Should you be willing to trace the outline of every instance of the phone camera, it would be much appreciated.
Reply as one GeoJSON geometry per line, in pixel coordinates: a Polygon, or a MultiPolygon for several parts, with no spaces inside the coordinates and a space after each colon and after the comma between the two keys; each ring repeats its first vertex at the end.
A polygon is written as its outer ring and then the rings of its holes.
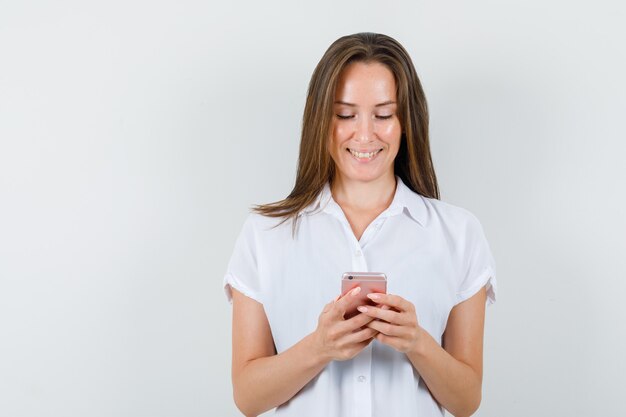
{"type": "Polygon", "coordinates": [[[348,279],[351,280],[353,279],[353,276],[348,276],[348,279]]]}

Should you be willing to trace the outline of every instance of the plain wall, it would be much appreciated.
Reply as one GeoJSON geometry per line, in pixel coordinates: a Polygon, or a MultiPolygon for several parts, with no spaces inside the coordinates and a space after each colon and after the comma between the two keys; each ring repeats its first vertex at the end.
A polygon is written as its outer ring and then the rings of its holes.
{"type": "Polygon", "coordinates": [[[626,337],[624,329],[626,281],[626,186],[624,111],[626,107],[625,5],[617,1],[476,1],[214,2],[198,1],[36,2],[0,1],[0,416],[23,416],[236,416],[230,377],[230,308],[222,289],[222,276],[249,205],[284,198],[293,186],[305,94],[312,71],[328,46],[340,36],[361,31],[382,32],[399,40],[412,56],[430,105],[432,153],[444,201],[467,208],[480,219],[497,262],[498,302],[488,309],[485,336],[483,402],[477,416],[623,416],[626,337]]]}

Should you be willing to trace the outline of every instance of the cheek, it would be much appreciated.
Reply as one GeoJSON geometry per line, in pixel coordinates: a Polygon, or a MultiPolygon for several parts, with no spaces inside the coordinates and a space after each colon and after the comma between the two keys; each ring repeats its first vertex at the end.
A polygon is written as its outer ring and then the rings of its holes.
{"type": "Polygon", "coordinates": [[[395,149],[399,149],[402,135],[402,130],[399,124],[394,124],[385,127],[385,130],[383,135],[387,140],[391,147],[395,149]]]}
{"type": "Polygon", "coordinates": [[[333,130],[328,142],[327,150],[333,160],[337,163],[337,158],[340,154],[341,144],[341,139],[338,135],[337,130],[333,130]]]}
{"type": "Polygon", "coordinates": [[[337,143],[341,141],[345,138],[350,135],[349,127],[345,126],[341,126],[337,125],[333,128],[333,137],[337,143]]]}
{"type": "Polygon", "coordinates": [[[398,136],[398,138],[401,134],[401,128],[399,124],[393,123],[395,124],[389,124],[381,127],[381,134],[382,134],[387,137],[394,137],[398,136]]]}

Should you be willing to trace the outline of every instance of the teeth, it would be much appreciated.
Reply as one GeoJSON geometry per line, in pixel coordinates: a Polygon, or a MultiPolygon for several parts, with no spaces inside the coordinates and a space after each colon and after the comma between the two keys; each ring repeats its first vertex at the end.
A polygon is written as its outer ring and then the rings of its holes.
{"type": "Polygon", "coordinates": [[[354,156],[358,158],[366,158],[370,159],[371,158],[379,152],[380,151],[377,151],[366,153],[357,152],[351,149],[349,149],[350,153],[354,156]]]}

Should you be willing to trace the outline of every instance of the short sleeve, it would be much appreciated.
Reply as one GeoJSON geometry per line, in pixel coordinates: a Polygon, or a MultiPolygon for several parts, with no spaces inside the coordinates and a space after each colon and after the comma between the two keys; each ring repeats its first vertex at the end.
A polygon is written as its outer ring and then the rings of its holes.
{"type": "Polygon", "coordinates": [[[493,304],[496,299],[496,270],[495,261],[486,238],[481,224],[477,218],[472,214],[468,222],[465,237],[462,264],[462,279],[457,294],[457,304],[470,298],[478,292],[481,288],[486,286],[487,296],[487,305],[493,304]]]}
{"type": "Polygon", "coordinates": [[[228,302],[232,304],[232,288],[261,303],[260,290],[260,281],[258,272],[256,236],[253,215],[249,215],[245,221],[241,231],[236,240],[233,252],[229,261],[225,275],[223,279],[223,286],[228,302]]]}

